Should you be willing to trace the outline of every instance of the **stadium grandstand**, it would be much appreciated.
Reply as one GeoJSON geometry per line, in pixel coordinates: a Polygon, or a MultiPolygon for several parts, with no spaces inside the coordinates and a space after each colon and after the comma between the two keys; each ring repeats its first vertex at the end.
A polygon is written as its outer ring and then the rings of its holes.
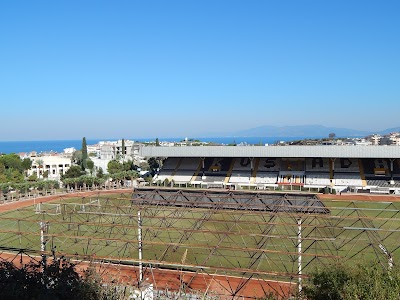
{"type": "Polygon", "coordinates": [[[240,189],[245,188],[264,189],[305,190],[309,191],[328,187],[336,192],[352,191],[357,192],[386,193],[400,194],[400,147],[396,146],[215,146],[189,147],[141,147],[140,154],[145,157],[158,157],[162,163],[162,167],[153,179],[153,184],[164,185],[172,183],[177,186],[188,186],[206,188],[223,188],[240,189]]]}

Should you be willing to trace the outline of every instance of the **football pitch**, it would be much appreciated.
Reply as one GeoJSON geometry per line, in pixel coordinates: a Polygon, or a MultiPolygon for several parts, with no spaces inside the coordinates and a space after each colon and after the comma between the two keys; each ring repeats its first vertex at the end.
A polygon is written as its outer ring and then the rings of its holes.
{"type": "Polygon", "coordinates": [[[51,203],[41,203],[0,214],[0,245],[4,251],[22,251],[31,253],[74,257],[80,259],[106,260],[136,265],[141,261],[146,266],[188,270],[237,276],[265,279],[277,278],[290,281],[300,273],[307,274],[317,267],[327,265],[335,261],[351,264],[369,260],[388,268],[400,258],[400,217],[399,213],[400,203],[396,202],[346,201],[324,200],[323,205],[330,213],[293,212],[227,208],[165,205],[134,200],[139,197],[131,194],[99,195],[82,198],[61,198],[51,203]],[[141,252],[142,260],[138,259],[141,252]]]}

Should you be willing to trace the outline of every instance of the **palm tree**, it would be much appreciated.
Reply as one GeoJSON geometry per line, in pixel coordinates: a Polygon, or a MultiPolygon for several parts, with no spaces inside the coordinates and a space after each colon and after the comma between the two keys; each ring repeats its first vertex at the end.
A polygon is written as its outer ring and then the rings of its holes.
{"type": "Polygon", "coordinates": [[[38,175],[39,179],[43,174],[43,170],[42,172],[43,167],[43,163],[44,163],[42,159],[38,159],[36,160],[35,161],[35,162],[37,166],[39,169],[39,177],[38,175]]]}
{"type": "Polygon", "coordinates": [[[132,170],[128,170],[130,171],[127,171],[127,177],[130,178],[131,184],[132,187],[133,185],[133,183],[134,179],[138,178],[138,174],[139,175],[137,171],[132,170]]]}

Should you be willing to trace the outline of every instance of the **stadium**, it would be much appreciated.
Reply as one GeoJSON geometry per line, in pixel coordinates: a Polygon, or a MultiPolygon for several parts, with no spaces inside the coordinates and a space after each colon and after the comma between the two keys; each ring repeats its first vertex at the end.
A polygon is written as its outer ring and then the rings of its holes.
{"type": "Polygon", "coordinates": [[[141,297],[148,300],[163,295],[188,295],[192,300],[207,297],[219,299],[259,299],[272,293],[281,297],[286,297],[301,290],[305,279],[316,268],[338,261],[348,264],[370,261],[385,269],[391,269],[399,258],[400,206],[400,154],[399,147],[363,146],[275,146],[271,147],[253,146],[240,147],[218,146],[201,146],[197,147],[144,147],[140,149],[142,157],[158,157],[162,165],[151,186],[139,187],[128,193],[112,194],[93,193],[85,196],[65,197],[33,203],[13,210],[2,209],[0,221],[0,241],[4,252],[46,256],[61,255],[85,262],[94,262],[113,269],[122,281],[133,282],[141,289],[152,286],[151,295],[141,297]]]}
{"type": "Polygon", "coordinates": [[[142,156],[167,157],[161,171],[153,181],[161,183],[167,179],[179,185],[190,185],[204,187],[227,187],[240,188],[251,187],[259,189],[301,189],[316,189],[328,186],[340,191],[351,189],[356,192],[399,193],[400,189],[400,149],[396,146],[271,146],[244,146],[240,147],[218,146],[209,146],[205,147],[148,147],[142,148],[142,156]]]}

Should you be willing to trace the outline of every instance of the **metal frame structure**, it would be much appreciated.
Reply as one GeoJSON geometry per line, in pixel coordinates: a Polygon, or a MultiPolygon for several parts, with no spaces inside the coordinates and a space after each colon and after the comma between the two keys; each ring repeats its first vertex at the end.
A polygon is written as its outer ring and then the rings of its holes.
{"type": "Polygon", "coordinates": [[[115,198],[96,196],[78,201],[61,198],[56,202],[61,209],[61,214],[54,214],[51,205],[48,213],[42,204],[41,209],[29,207],[0,214],[0,244],[5,248],[46,256],[54,254],[67,256],[82,260],[106,261],[136,266],[134,279],[139,285],[148,280],[157,285],[156,278],[152,275],[154,271],[175,270],[185,275],[179,278],[179,288],[186,291],[196,288],[196,277],[207,278],[208,282],[217,276],[225,278],[225,283],[218,282],[218,288],[208,286],[206,292],[212,291],[233,298],[252,295],[249,287],[251,282],[254,295],[267,294],[271,290],[280,295],[288,293],[287,288],[277,288],[276,282],[288,282],[298,286],[300,292],[303,279],[318,266],[326,266],[335,261],[354,263],[368,259],[386,268],[391,268],[400,254],[398,240],[400,236],[400,203],[349,201],[345,202],[321,201],[315,194],[299,193],[277,193],[233,191],[201,190],[157,188],[138,188],[131,194],[115,198]],[[259,286],[255,292],[254,283],[259,286]]]}

